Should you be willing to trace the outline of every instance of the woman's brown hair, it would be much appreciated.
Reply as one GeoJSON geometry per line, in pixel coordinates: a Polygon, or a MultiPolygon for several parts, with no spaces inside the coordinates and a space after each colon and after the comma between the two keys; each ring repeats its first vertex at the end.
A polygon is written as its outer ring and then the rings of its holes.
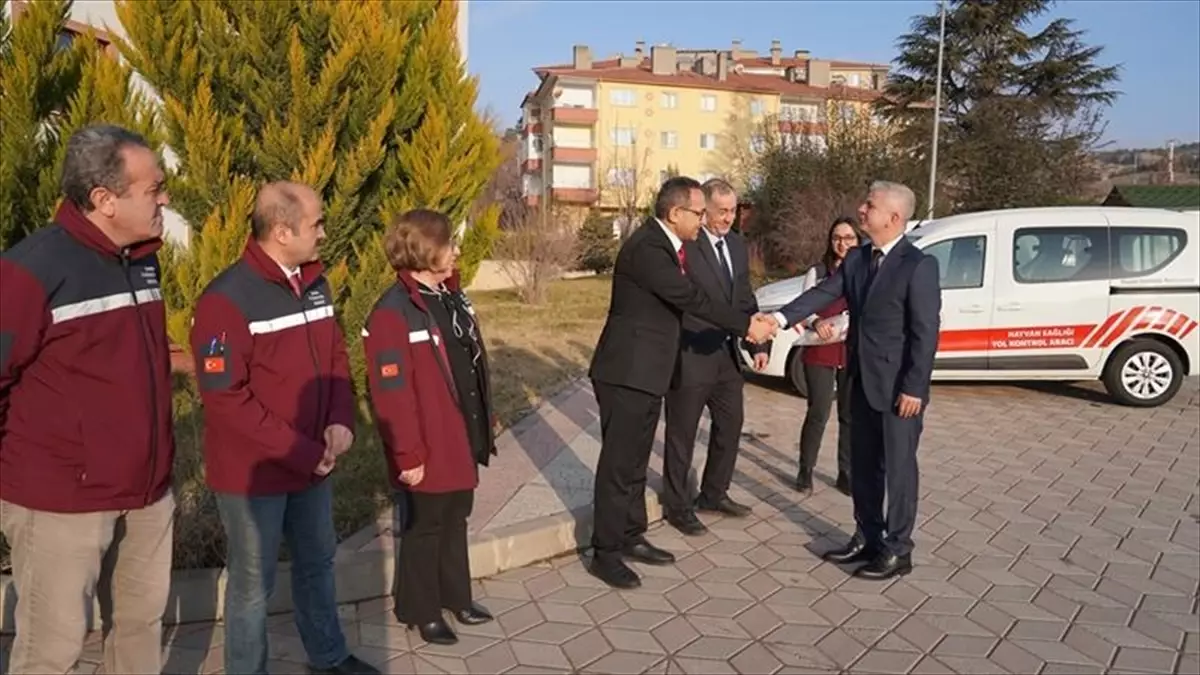
{"type": "Polygon", "coordinates": [[[384,249],[390,264],[395,270],[422,271],[433,269],[436,265],[439,255],[451,245],[452,227],[449,219],[441,213],[426,209],[415,209],[402,214],[389,228],[384,238],[384,249]]]}

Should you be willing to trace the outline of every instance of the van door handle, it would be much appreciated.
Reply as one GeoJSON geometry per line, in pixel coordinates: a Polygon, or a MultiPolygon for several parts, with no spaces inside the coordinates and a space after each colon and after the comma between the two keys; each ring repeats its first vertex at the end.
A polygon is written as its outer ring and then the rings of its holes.
{"type": "Polygon", "coordinates": [[[999,311],[1009,312],[1014,311],[1019,311],[1022,307],[1019,302],[1006,303],[1006,304],[999,305],[995,308],[999,311]]]}
{"type": "Polygon", "coordinates": [[[985,310],[983,306],[977,304],[963,307],[959,309],[959,312],[965,314],[977,314],[984,313],[985,310]]]}

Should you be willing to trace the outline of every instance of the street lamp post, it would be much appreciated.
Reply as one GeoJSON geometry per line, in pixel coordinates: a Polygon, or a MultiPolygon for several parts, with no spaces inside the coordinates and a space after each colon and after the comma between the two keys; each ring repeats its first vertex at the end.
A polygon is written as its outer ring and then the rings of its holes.
{"type": "Polygon", "coordinates": [[[932,143],[930,172],[928,190],[928,208],[926,220],[931,220],[934,216],[935,194],[938,156],[941,96],[943,73],[944,47],[946,14],[946,0],[941,0],[940,15],[940,26],[937,69],[937,77],[935,85],[935,105],[933,117],[932,143]]]}

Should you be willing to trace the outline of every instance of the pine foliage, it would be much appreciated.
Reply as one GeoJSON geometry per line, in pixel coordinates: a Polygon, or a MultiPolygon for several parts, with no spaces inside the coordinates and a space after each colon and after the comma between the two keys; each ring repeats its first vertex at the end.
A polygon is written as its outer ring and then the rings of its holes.
{"type": "Polygon", "coordinates": [[[174,285],[171,326],[186,326],[196,295],[215,271],[235,260],[245,239],[246,197],[262,182],[284,179],[301,181],[317,189],[324,200],[326,240],[322,254],[340,291],[347,334],[357,336],[370,305],[390,280],[377,238],[388,222],[402,211],[417,207],[437,209],[461,223],[499,161],[498,142],[489,125],[474,112],[478,83],[466,75],[456,44],[456,4],[450,0],[421,0],[401,2],[336,2],[329,0],[117,0],[117,11],[129,39],[119,44],[121,52],[162,97],[167,141],[180,158],[178,172],[170,187],[174,206],[195,229],[191,248],[174,253],[167,281],[174,285]]]}
{"type": "Polygon", "coordinates": [[[52,217],[59,198],[59,182],[67,137],[77,130],[96,121],[116,124],[141,132],[155,149],[161,145],[155,111],[145,93],[132,81],[130,71],[101,49],[94,32],[79,36],[64,47],[58,44],[73,3],[68,0],[38,0],[24,4],[18,21],[0,11],[0,129],[0,250],[11,246],[52,217]]]}

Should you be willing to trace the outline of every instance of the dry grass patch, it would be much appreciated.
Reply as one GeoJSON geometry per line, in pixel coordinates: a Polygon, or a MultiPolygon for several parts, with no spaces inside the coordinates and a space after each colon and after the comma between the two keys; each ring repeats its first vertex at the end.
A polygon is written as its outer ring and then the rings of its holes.
{"type": "MultiPolygon", "coordinates": [[[[536,405],[575,378],[585,374],[608,308],[611,281],[608,277],[558,281],[550,285],[547,300],[540,306],[523,305],[512,290],[471,293],[487,342],[493,376],[493,401],[501,421],[506,427],[533,409],[536,405]]],[[[178,504],[174,558],[175,568],[221,567],[225,561],[225,541],[212,494],[204,485],[201,413],[191,376],[175,375],[175,420],[176,436],[175,493],[178,504]]],[[[371,421],[359,421],[355,446],[339,463],[334,473],[334,520],[340,538],[346,538],[377,518],[389,499],[385,462],[371,421]]],[[[0,535],[0,570],[7,571],[9,547],[0,535]]]]}

